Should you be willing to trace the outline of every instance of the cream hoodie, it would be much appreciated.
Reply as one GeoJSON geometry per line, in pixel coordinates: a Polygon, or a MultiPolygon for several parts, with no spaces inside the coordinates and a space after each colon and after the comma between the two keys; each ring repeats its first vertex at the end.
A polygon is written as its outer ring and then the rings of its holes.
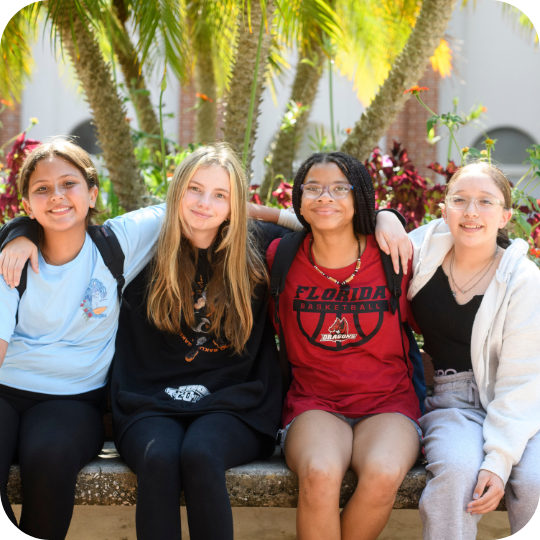
{"type": "MultiPolygon", "coordinates": [[[[527,443],[540,429],[540,271],[526,256],[529,247],[525,241],[517,239],[505,251],[496,273],[485,294],[474,321],[471,343],[472,366],[478,387],[482,405],[487,412],[483,427],[485,458],[481,468],[495,473],[506,483],[514,465],[519,463],[527,443]]],[[[414,248],[413,275],[408,292],[408,300],[412,299],[431,278],[454,243],[448,227],[441,218],[411,232],[409,236],[414,248]]]]}

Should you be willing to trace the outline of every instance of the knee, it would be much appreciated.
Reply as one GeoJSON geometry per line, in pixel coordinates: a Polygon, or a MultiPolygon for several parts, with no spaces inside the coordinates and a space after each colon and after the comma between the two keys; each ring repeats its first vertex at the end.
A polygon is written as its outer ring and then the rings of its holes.
{"type": "Polygon", "coordinates": [[[306,503],[312,506],[327,506],[329,501],[339,500],[340,491],[343,479],[342,471],[334,465],[317,461],[312,461],[304,465],[298,475],[299,481],[300,495],[306,503]]]}
{"type": "Polygon", "coordinates": [[[221,476],[224,472],[225,467],[219,454],[213,450],[205,446],[183,445],[180,452],[180,464],[183,480],[189,482],[189,478],[193,476],[200,482],[204,482],[213,477],[217,474],[221,476]]]}
{"type": "Polygon", "coordinates": [[[359,480],[357,488],[369,493],[369,499],[374,506],[380,506],[394,503],[396,495],[406,473],[403,472],[399,466],[389,463],[381,463],[378,461],[373,461],[365,466],[359,473],[359,480]]]}
{"type": "Polygon", "coordinates": [[[479,470],[478,464],[470,461],[457,459],[455,456],[449,456],[445,460],[432,464],[428,464],[427,470],[433,474],[434,479],[444,483],[449,486],[462,486],[467,488],[475,486],[478,478],[479,470]]]}
{"type": "Polygon", "coordinates": [[[154,439],[147,444],[142,457],[136,465],[136,472],[139,482],[147,479],[154,482],[160,479],[166,479],[173,475],[177,475],[179,468],[179,451],[175,448],[171,448],[165,445],[158,445],[154,439]]]}
{"type": "Polygon", "coordinates": [[[21,467],[24,471],[25,476],[30,475],[49,476],[70,471],[77,475],[78,470],[79,460],[77,454],[70,445],[66,444],[61,440],[52,440],[36,445],[25,445],[19,449],[21,467]]]}

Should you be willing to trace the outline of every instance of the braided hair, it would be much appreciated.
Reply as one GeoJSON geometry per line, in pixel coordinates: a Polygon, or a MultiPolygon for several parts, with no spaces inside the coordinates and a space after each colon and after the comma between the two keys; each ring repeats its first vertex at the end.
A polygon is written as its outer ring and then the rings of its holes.
{"type": "Polygon", "coordinates": [[[335,163],[353,187],[353,194],[355,201],[355,214],[353,220],[353,228],[356,233],[367,235],[373,234],[375,230],[375,193],[371,177],[365,166],[356,158],[341,152],[334,152],[330,153],[314,153],[302,163],[296,174],[293,185],[292,196],[293,207],[298,219],[307,230],[311,230],[311,227],[300,213],[302,192],[301,187],[310,168],[316,164],[335,163]]]}

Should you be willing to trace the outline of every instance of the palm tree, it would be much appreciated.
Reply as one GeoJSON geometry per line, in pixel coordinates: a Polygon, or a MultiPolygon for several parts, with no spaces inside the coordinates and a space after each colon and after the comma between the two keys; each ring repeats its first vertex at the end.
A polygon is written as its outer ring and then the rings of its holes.
{"type": "MultiPolygon", "coordinates": [[[[392,62],[404,46],[417,10],[417,3],[408,0],[404,2],[371,0],[336,0],[328,2],[328,22],[323,18],[318,20],[313,10],[307,11],[301,33],[297,36],[300,53],[290,99],[310,108],[315,100],[318,85],[325,65],[332,69],[330,57],[334,58],[337,66],[342,74],[354,79],[360,100],[365,104],[369,103],[388,74],[392,62]],[[312,57],[309,61],[306,57],[310,48],[312,57]],[[337,24],[339,31],[334,30],[337,24]]],[[[293,162],[299,144],[303,138],[309,117],[309,108],[291,129],[277,131],[272,146],[271,164],[268,168],[260,192],[264,201],[269,189],[273,189],[280,179],[273,179],[279,174],[289,179],[293,172],[293,162]]],[[[314,9],[318,7],[315,2],[314,9]]]]}
{"type": "Polygon", "coordinates": [[[129,35],[126,24],[129,18],[130,6],[126,0],[113,0],[112,7],[116,13],[110,13],[111,17],[117,16],[118,24],[114,24],[114,20],[108,22],[110,25],[113,48],[121,68],[126,86],[129,92],[132,103],[136,113],[139,127],[142,131],[154,137],[147,138],[147,145],[154,151],[160,150],[160,123],[150,99],[150,93],[147,89],[143,69],[136,50],[129,35]]]}
{"type": "Polygon", "coordinates": [[[256,138],[256,126],[258,111],[265,83],[265,77],[268,66],[269,53],[272,39],[271,32],[275,8],[274,0],[255,0],[245,2],[243,16],[238,16],[238,35],[237,52],[229,90],[226,101],[224,140],[228,142],[240,153],[244,148],[245,165],[249,175],[254,143],[256,138]],[[250,104],[253,89],[255,106],[253,119],[255,126],[251,127],[250,104]],[[246,129],[249,133],[246,146],[246,129]],[[256,86],[252,85],[256,78],[256,86]]]}
{"type": "MultiPolygon", "coordinates": [[[[19,100],[25,73],[24,65],[29,63],[31,37],[35,30],[38,13],[43,13],[51,25],[51,42],[59,42],[61,51],[67,53],[72,62],[88,103],[93,113],[94,123],[110,177],[121,204],[127,211],[142,206],[146,189],[134,157],[134,149],[122,99],[119,96],[111,68],[99,46],[108,40],[126,59],[124,63],[126,81],[130,84],[133,79],[130,75],[133,66],[140,62],[136,70],[140,91],[132,91],[132,95],[145,96],[144,81],[141,77],[141,64],[151,69],[163,58],[179,78],[184,78],[187,52],[182,25],[183,18],[180,3],[156,0],[134,1],[125,0],[124,7],[128,7],[133,14],[133,20],[138,39],[135,53],[125,30],[111,6],[110,0],[51,0],[22,9],[10,22],[1,43],[3,57],[10,60],[0,64],[1,80],[11,92],[12,96],[19,100]],[[18,38],[18,51],[9,50],[13,46],[7,40],[12,33],[18,38]]],[[[139,117],[143,119],[142,125],[148,126],[148,101],[135,99],[134,103],[139,117]]]]}
{"type": "Polygon", "coordinates": [[[192,0],[187,7],[187,17],[190,30],[190,41],[193,53],[195,88],[199,97],[197,108],[194,143],[206,143],[215,141],[217,136],[217,98],[222,96],[230,79],[235,50],[235,42],[236,20],[239,9],[238,2],[234,0],[192,0]]]}
{"type": "Polygon", "coordinates": [[[109,66],[104,61],[89,20],[77,10],[76,0],[48,0],[48,13],[59,36],[64,50],[68,53],[83,88],[86,99],[92,111],[99,142],[110,177],[121,205],[128,211],[138,208],[143,205],[143,200],[146,190],[136,162],[129,126],[126,120],[126,111],[115,86],[109,66]]]}

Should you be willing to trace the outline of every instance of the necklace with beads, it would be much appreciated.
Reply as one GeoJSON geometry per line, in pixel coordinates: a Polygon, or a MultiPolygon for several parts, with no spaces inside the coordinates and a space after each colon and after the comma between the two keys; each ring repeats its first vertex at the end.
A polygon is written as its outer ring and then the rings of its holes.
{"type": "MultiPolygon", "coordinates": [[[[474,284],[474,285],[465,290],[458,286],[454,278],[452,270],[454,265],[455,257],[455,248],[452,248],[452,254],[449,267],[450,275],[453,283],[457,290],[463,294],[465,294],[474,288],[487,274],[493,265],[499,251],[499,246],[497,246],[495,253],[490,263],[488,263],[466,283],[463,287],[464,287],[468,284],[474,279],[488,266],[487,270],[483,273],[481,277],[474,284]]],[[[455,299],[458,291],[452,290],[452,293],[455,299]]]]}
{"type": "Polygon", "coordinates": [[[312,250],[313,236],[311,236],[309,246],[309,259],[312,265],[318,272],[329,280],[338,285],[339,285],[340,289],[345,291],[350,289],[349,282],[353,280],[360,268],[361,264],[361,249],[360,240],[357,239],[358,243],[358,257],[355,269],[352,275],[345,280],[341,282],[330,276],[324,273],[321,269],[317,267],[313,260],[312,254],[312,250]]]}

